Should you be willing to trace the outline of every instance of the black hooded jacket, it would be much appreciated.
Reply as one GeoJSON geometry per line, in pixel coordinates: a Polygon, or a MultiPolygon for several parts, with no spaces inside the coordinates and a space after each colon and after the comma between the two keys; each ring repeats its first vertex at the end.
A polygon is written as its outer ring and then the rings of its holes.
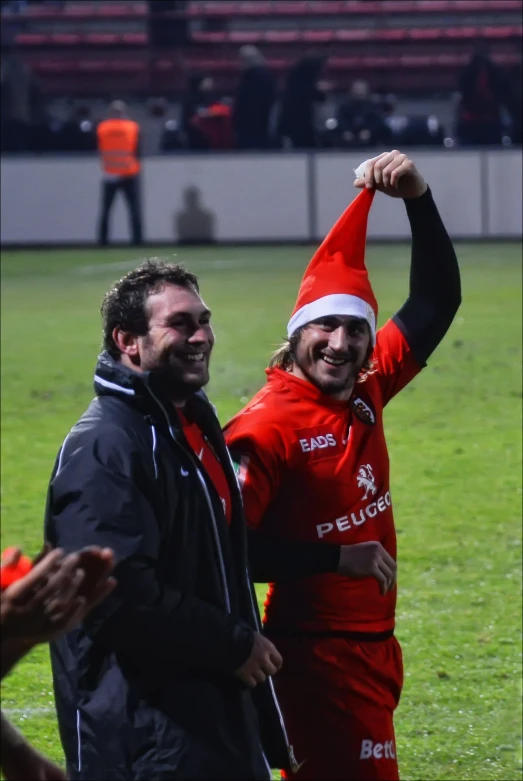
{"type": "Polygon", "coordinates": [[[250,692],[232,674],[249,657],[259,617],[248,572],[244,523],[239,491],[217,418],[203,391],[194,395],[187,405],[224,467],[232,497],[233,517],[229,528],[215,487],[185,440],[174,407],[162,395],[152,375],[133,372],[102,353],[95,374],[96,398],[66,438],[57,458],[48,492],[45,528],[47,540],[70,551],[93,543],[115,550],[117,587],[78,629],[50,645],[59,728],[71,779],[121,779],[150,781],[167,779],[270,778],[267,760],[272,767],[289,767],[289,748],[271,680],[250,692]]]}

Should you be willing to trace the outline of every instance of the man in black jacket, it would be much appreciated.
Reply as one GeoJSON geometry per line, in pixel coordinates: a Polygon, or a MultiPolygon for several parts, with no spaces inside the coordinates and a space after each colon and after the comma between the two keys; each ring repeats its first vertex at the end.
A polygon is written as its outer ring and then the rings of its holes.
{"type": "Polygon", "coordinates": [[[215,415],[201,388],[208,380],[208,362],[214,339],[209,311],[200,296],[196,277],[180,267],[149,260],[120,280],[106,296],[103,303],[104,347],[95,372],[96,397],[66,438],[58,454],[49,487],[45,527],[47,541],[68,551],[94,543],[115,551],[117,588],[79,627],[51,645],[51,656],[59,726],[69,774],[72,779],[193,779],[270,778],[269,766],[289,766],[289,749],[270,678],[282,664],[275,646],[259,632],[259,618],[248,574],[241,500],[231,462],[215,415]]]}

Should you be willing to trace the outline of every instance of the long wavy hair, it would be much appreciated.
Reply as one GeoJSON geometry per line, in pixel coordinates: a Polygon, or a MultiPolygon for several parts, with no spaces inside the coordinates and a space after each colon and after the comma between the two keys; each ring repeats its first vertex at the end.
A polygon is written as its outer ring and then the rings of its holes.
{"type": "MultiPolygon", "coordinates": [[[[304,325],[293,333],[290,339],[285,339],[282,343],[273,353],[269,362],[269,368],[278,368],[290,372],[296,359],[296,349],[301,339],[302,334],[307,325],[304,325]]],[[[377,368],[377,361],[372,357],[374,350],[372,344],[368,349],[365,359],[357,379],[358,384],[364,382],[368,376],[374,373],[377,368]]]]}

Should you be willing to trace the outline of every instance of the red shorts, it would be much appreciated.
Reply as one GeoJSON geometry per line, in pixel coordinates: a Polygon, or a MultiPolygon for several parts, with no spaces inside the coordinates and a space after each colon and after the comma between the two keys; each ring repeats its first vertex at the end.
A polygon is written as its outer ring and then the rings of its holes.
{"type": "Polygon", "coordinates": [[[377,642],[361,642],[340,638],[291,638],[273,637],[274,642],[283,656],[283,667],[274,680],[288,733],[297,761],[304,763],[296,774],[284,774],[283,778],[305,781],[339,780],[348,781],[395,781],[399,778],[393,722],[393,713],[399,701],[403,682],[402,650],[394,637],[377,642]]]}

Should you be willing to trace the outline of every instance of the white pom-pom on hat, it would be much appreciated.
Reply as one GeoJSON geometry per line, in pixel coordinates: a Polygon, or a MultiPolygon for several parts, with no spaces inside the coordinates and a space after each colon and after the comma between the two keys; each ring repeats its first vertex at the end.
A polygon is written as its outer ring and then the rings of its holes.
{"type": "Polygon", "coordinates": [[[368,164],[370,163],[371,157],[363,162],[355,169],[354,170],[356,177],[360,179],[364,179],[368,164]]]}

